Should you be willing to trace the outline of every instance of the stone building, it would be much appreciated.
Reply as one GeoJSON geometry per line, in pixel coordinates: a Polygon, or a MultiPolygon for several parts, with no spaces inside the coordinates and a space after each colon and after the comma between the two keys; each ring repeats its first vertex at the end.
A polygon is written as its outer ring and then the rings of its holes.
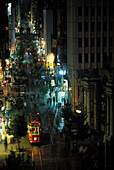
{"type": "Polygon", "coordinates": [[[114,3],[112,0],[108,1],[109,0],[73,0],[69,1],[67,1],[67,62],[69,85],[69,101],[72,105],[72,108],[75,109],[77,105],[83,113],[87,115],[87,120],[86,120],[91,128],[104,133],[106,128],[106,134],[113,137],[113,118],[112,120],[113,113],[113,78],[111,82],[111,78],[113,77],[114,61],[114,12],[113,14],[114,3]]]}

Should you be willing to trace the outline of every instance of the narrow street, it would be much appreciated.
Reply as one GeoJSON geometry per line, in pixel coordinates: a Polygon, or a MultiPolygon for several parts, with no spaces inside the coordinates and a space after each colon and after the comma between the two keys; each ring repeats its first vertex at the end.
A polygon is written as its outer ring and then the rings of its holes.
{"type": "MultiPolygon", "coordinates": [[[[30,144],[28,139],[26,135],[26,137],[21,139],[20,146],[20,148],[24,149],[22,153],[21,151],[20,154],[23,153],[26,155],[27,155],[31,156],[32,160],[33,162],[34,160],[39,170],[59,170],[63,169],[68,170],[73,170],[77,167],[81,166],[79,159],[80,159],[80,156],[78,156],[71,154],[66,155],[65,150],[65,144],[63,138],[58,134],[54,128],[50,128],[50,132],[48,128],[47,132],[45,131],[42,136],[42,140],[41,144],[33,145],[35,144],[30,144]]],[[[18,154],[20,153],[16,151],[17,147],[17,145],[16,143],[8,145],[7,152],[5,152],[4,144],[2,143],[0,143],[0,158],[5,159],[8,155],[12,149],[13,150],[17,152],[15,153],[18,154]]],[[[44,119],[43,122],[45,125],[46,127],[45,121],[44,119]]]]}

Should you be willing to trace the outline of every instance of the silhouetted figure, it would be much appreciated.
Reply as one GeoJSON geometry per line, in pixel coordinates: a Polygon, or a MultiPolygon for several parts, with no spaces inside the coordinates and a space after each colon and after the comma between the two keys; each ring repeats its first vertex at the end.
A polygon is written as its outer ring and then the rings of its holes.
{"type": "Polygon", "coordinates": [[[7,145],[8,145],[7,141],[7,137],[6,136],[4,140],[5,152],[7,152],[7,145]]]}

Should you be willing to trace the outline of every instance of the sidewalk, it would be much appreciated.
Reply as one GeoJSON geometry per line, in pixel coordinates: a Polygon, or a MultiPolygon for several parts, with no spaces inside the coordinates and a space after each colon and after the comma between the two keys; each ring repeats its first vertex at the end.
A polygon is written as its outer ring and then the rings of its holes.
{"type": "MultiPolygon", "coordinates": [[[[1,144],[0,142],[0,161],[2,158],[2,160],[6,158],[10,153],[12,151],[17,151],[18,145],[17,143],[12,143],[8,144],[7,148],[7,152],[5,152],[5,148],[3,140],[1,144]]],[[[27,140],[27,136],[20,139],[20,148],[25,149],[30,148],[31,147],[31,143],[30,145],[28,138],[27,140]]]]}

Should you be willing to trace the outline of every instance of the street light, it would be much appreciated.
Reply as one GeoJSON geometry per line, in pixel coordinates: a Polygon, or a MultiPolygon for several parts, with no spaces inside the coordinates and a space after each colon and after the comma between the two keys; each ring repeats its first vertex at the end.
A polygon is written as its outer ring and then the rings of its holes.
{"type": "Polygon", "coordinates": [[[60,75],[64,75],[64,74],[63,70],[60,70],[59,73],[60,75]]]}
{"type": "Polygon", "coordinates": [[[81,110],[76,110],[76,113],[80,114],[81,112],[81,110]]]}
{"type": "Polygon", "coordinates": [[[76,113],[81,114],[81,111],[77,105],[75,108],[76,113]]]}

